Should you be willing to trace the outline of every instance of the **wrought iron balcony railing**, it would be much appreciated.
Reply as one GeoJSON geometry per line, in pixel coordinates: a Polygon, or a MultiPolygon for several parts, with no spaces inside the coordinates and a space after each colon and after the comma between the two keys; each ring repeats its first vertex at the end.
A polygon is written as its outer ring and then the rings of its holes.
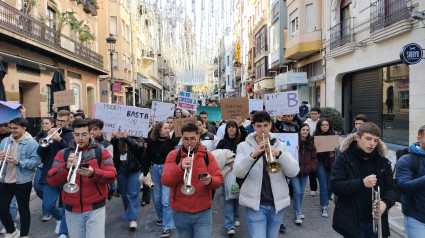
{"type": "Polygon", "coordinates": [[[334,26],[330,28],[330,48],[331,50],[339,47],[345,45],[345,44],[354,42],[353,22],[353,18],[347,18],[342,21],[334,26]]]}
{"type": "Polygon", "coordinates": [[[83,7],[84,11],[91,14],[93,16],[97,16],[97,8],[95,4],[94,4],[89,0],[85,0],[83,7]]]}
{"type": "Polygon", "coordinates": [[[34,41],[49,45],[45,49],[49,51],[48,47],[53,48],[63,53],[70,54],[83,61],[99,68],[103,68],[103,56],[82,45],[82,44],[60,33],[39,21],[23,13],[17,9],[9,5],[4,2],[0,1],[0,28],[5,28],[17,34],[19,34],[31,39],[34,41]]]}
{"type": "Polygon", "coordinates": [[[408,9],[406,0],[379,0],[371,4],[370,15],[370,32],[372,33],[384,28],[397,22],[407,19],[411,17],[409,9],[408,9]]]}

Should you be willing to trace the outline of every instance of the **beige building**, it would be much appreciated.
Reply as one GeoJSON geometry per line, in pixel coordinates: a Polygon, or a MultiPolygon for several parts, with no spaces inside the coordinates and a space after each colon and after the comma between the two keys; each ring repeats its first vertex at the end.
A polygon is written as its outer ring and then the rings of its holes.
{"type": "Polygon", "coordinates": [[[103,67],[103,57],[97,53],[98,47],[97,36],[97,10],[95,5],[89,2],[66,0],[68,1],[38,0],[36,5],[32,6],[21,3],[27,1],[7,0],[0,2],[0,60],[6,68],[7,73],[4,80],[7,101],[21,103],[25,106],[28,118],[38,124],[39,119],[48,115],[52,102],[50,96],[52,76],[58,68],[62,73],[66,82],[66,89],[73,89],[77,104],[71,106],[71,110],[83,109],[87,115],[91,116],[92,105],[99,100],[99,93],[98,76],[107,73],[103,67]],[[78,21],[82,22],[77,26],[69,27],[78,21]]]}
{"type": "Polygon", "coordinates": [[[425,48],[425,28],[424,21],[419,19],[421,17],[412,17],[412,12],[425,12],[425,3],[421,0],[399,0],[355,1],[345,0],[343,1],[328,1],[326,5],[326,36],[325,40],[326,54],[326,106],[336,108],[342,112],[346,122],[346,132],[353,128],[352,118],[359,113],[365,113],[370,120],[378,124],[383,130],[383,141],[406,145],[416,141],[417,132],[419,127],[425,124],[425,102],[425,82],[422,77],[425,73],[425,60],[413,65],[406,65],[400,61],[400,51],[405,44],[416,43],[425,48]]]}

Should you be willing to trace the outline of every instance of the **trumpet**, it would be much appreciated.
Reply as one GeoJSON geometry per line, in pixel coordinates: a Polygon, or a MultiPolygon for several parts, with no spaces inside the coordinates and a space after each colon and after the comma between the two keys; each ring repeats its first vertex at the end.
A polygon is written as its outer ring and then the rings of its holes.
{"type": "Polygon", "coordinates": [[[8,143],[6,142],[4,147],[3,150],[6,149],[6,154],[3,160],[0,170],[0,180],[3,180],[4,179],[3,175],[3,171],[7,162],[6,163],[6,159],[10,157],[11,149],[12,144],[10,142],[11,140],[9,136],[9,141],[8,143]]]}
{"type": "Polygon", "coordinates": [[[374,233],[378,233],[378,238],[382,238],[382,229],[381,218],[382,214],[381,212],[381,208],[380,201],[381,203],[380,194],[380,189],[378,185],[376,191],[373,187],[372,190],[372,209],[373,225],[373,229],[374,233]]]}
{"type": "MultiPolygon", "coordinates": [[[[269,139],[267,136],[268,147],[268,151],[265,151],[265,155],[267,163],[266,168],[266,170],[270,173],[277,173],[281,171],[282,167],[280,163],[276,160],[272,153],[271,146],[271,144],[269,139]]],[[[262,134],[263,138],[263,142],[265,140],[265,136],[263,132],[262,134]]]]}
{"type": "Polygon", "coordinates": [[[146,185],[151,189],[154,189],[155,185],[153,181],[152,182],[151,174],[149,171],[147,175],[148,181],[146,185]]]}
{"type": "Polygon", "coordinates": [[[192,161],[191,166],[186,168],[184,172],[184,178],[183,176],[184,181],[184,185],[181,188],[182,193],[186,195],[192,195],[196,190],[194,186],[192,185],[191,185],[193,162],[194,157],[194,153],[190,154],[191,147],[189,146],[187,157],[192,157],[192,161]]]}
{"type": "Polygon", "coordinates": [[[82,159],[82,152],[78,152],[78,148],[79,146],[78,143],[75,152],[77,159],[78,157],[75,168],[73,165],[69,170],[69,172],[67,178],[67,182],[64,186],[63,189],[68,193],[75,193],[79,191],[79,186],[75,183],[77,174],[77,171],[79,167],[80,163],[82,159]]]}
{"type": "Polygon", "coordinates": [[[51,135],[49,135],[45,138],[41,138],[39,141],[39,145],[43,147],[46,147],[50,144],[48,143],[53,143],[53,140],[51,138],[57,133],[61,134],[62,132],[62,127],[59,125],[51,135]]]}

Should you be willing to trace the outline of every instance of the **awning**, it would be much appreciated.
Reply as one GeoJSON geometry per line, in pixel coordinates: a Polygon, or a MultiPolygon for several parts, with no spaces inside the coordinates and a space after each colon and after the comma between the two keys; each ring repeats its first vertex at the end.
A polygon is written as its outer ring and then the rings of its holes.
{"type": "Polygon", "coordinates": [[[45,70],[55,72],[58,68],[54,66],[43,63],[22,57],[18,55],[12,55],[4,52],[0,52],[0,61],[8,62],[9,63],[13,63],[25,66],[31,68],[39,70],[45,70]]]}
{"type": "Polygon", "coordinates": [[[163,88],[160,84],[155,81],[151,79],[146,78],[142,76],[143,77],[141,81],[141,83],[143,86],[147,86],[152,88],[156,88],[157,89],[162,90],[163,88]]]}
{"type": "Polygon", "coordinates": [[[254,84],[253,89],[254,92],[258,91],[262,90],[261,91],[269,89],[274,89],[275,87],[275,79],[273,78],[268,78],[254,84]]]}

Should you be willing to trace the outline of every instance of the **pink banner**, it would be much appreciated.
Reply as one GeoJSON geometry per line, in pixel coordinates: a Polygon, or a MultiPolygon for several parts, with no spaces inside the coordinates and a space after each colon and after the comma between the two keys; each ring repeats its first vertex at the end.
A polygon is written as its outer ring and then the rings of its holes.
{"type": "Polygon", "coordinates": [[[121,90],[121,83],[114,83],[114,91],[116,92],[120,92],[121,90]]]}

